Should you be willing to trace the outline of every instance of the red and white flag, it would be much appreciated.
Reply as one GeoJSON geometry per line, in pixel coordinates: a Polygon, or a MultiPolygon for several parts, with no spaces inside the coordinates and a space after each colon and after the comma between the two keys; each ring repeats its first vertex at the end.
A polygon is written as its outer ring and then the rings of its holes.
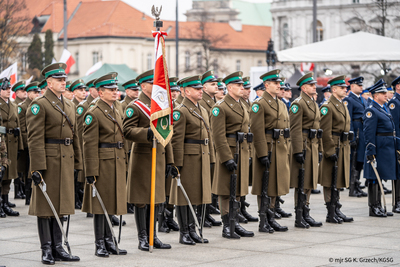
{"type": "Polygon", "coordinates": [[[67,64],[67,68],[66,68],[65,72],[67,75],[70,71],[70,69],[75,63],[75,61],[71,54],[68,50],[64,49],[59,62],[61,62],[67,64]]]}
{"type": "Polygon", "coordinates": [[[17,62],[10,66],[2,72],[1,71],[0,78],[4,78],[5,77],[10,79],[10,83],[12,87],[17,81],[17,62]]]}
{"type": "Polygon", "coordinates": [[[91,67],[89,69],[86,73],[85,76],[87,76],[95,72],[99,69],[101,68],[102,64],[102,62],[100,61],[98,62],[91,67]]]}
{"type": "Polygon", "coordinates": [[[173,132],[172,121],[172,103],[171,92],[169,84],[168,72],[165,57],[165,41],[163,36],[167,36],[167,32],[153,31],[153,37],[155,37],[155,60],[156,58],[154,73],[154,78],[151,99],[151,118],[150,116],[151,123],[150,125],[157,140],[165,147],[172,137],[173,132]]]}
{"type": "Polygon", "coordinates": [[[304,72],[313,71],[314,69],[314,63],[301,63],[301,71],[304,72]]]}

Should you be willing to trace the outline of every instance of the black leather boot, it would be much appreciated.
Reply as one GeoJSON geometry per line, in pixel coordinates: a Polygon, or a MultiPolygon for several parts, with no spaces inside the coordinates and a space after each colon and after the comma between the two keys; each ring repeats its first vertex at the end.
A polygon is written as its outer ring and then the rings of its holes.
{"type": "Polygon", "coordinates": [[[322,192],[318,189],[312,189],[311,192],[311,194],[319,194],[322,192]]]}
{"type": "MultiPolygon", "coordinates": [[[[191,212],[188,209],[188,216],[189,230],[189,234],[192,239],[195,243],[208,243],[209,241],[203,237],[203,242],[201,241],[201,237],[196,233],[196,229],[195,220],[197,220],[197,218],[194,218],[191,212]]],[[[200,223],[199,224],[200,226],[200,223]]]]}
{"type": "MultiPolygon", "coordinates": [[[[352,197],[362,197],[361,193],[357,190],[357,181],[353,181],[350,183],[349,190],[349,196],[352,197]]],[[[352,179],[356,179],[354,178],[349,178],[352,179]]]]}
{"type": "MultiPolygon", "coordinates": [[[[154,243],[153,241],[154,248],[161,249],[171,249],[171,245],[169,244],[165,244],[158,238],[156,234],[156,229],[157,217],[158,216],[154,216],[154,243]]],[[[147,214],[147,229],[149,229],[150,217],[150,210],[148,207],[147,214]]],[[[159,206],[155,206],[155,215],[158,213],[159,206]]]]}
{"type": "Polygon", "coordinates": [[[367,193],[363,191],[361,187],[360,176],[360,171],[358,174],[357,180],[355,182],[355,186],[357,191],[360,195],[362,197],[367,197],[367,193]]]}
{"type": "Polygon", "coordinates": [[[25,185],[25,194],[26,196],[25,201],[25,205],[30,205],[32,190],[32,179],[28,178],[27,179],[25,185]]]}
{"type": "Polygon", "coordinates": [[[173,216],[174,208],[172,207],[167,207],[167,209],[169,212],[166,217],[166,224],[169,229],[175,231],[179,231],[180,229],[178,224],[174,221],[173,216]]]}
{"type": "MultiPolygon", "coordinates": [[[[206,204],[206,206],[205,219],[210,222],[212,226],[221,226],[222,224],[222,222],[215,219],[210,215],[210,204],[206,204]]],[[[200,205],[198,206],[202,206],[204,205],[200,205]]]]}
{"type": "MultiPolygon", "coordinates": [[[[378,189],[378,200],[379,206],[378,206],[382,213],[386,214],[388,217],[391,216],[393,216],[393,213],[389,211],[385,210],[386,208],[387,207],[383,208],[383,207],[381,203],[382,195],[382,193],[379,186],[378,189]]],[[[383,188],[384,190],[385,192],[385,188],[383,188]]]]}
{"type": "Polygon", "coordinates": [[[392,211],[396,213],[400,213],[400,180],[394,180],[393,182],[393,186],[395,193],[394,201],[392,211]]]}
{"type": "Polygon", "coordinates": [[[14,199],[25,199],[26,196],[25,195],[22,191],[22,180],[21,182],[22,173],[19,172],[18,174],[18,178],[14,179],[14,199]]]}
{"type": "Polygon", "coordinates": [[[384,182],[382,179],[382,185],[385,196],[387,194],[391,194],[392,192],[393,191],[385,187],[384,182]]]}
{"type": "MultiPolygon", "coordinates": [[[[107,222],[106,223],[106,219],[104,216],[105,223],[104,221],[105,229],[105,234],[104,236],[105,246],[109,254],[118,255],[126,255],[127,253],[127,251],[123,249],[119,248],[119,254],[118,252],[115,245],[113,241],[113,238],[111,230],[107,222]]],[[[108,216],[111,217],[111,215],[108,216]]]]}
{"type": "Polygon", "coordinates": [[[189,210],[188,212],[189,207],[187,206],[176,206],[176,213],[179,225],[180,236],[179,239],[179,243],[187,245],[195,245],[195,243],[189,234],[188,215],[189,210]]]}
{"type": "Polygon", "coordinates": [[[342,206],[342,204],[338,202],[337,203],[337,204],[335,208],[335,212],[339,218],[340,217],[344,222],[352,222],[353,220],[353,218],[352,217],[348,217],[344,214],[343,213],[340,209],[342,206]]]}
{"type": "MultiPolygon", "coordinates": [[[[0,218],[6,218],[7,216],[4,212],[2,207],[3,207],[2,203],[3,203],[2,197],[0,195],[0,218]]],[[[1,190],[1,182],[0,184],[0,192],[1,190]]]]}
{"type": "Polygon", "coordinates": [[[374,184],[371,182],[369,182],[368,185],[368,198],[369,212],[369,216],[376,217],[387,217],[387,215],[383,212],[381,211],[380,206],[379,196],[378,189],[379,184],[374,184]]]}
{"type": "Polygon", "coordinates": [[[247,224],[248,222],[248,220],[239,212],[237,215],[237,217],[240,223],[242,223],[247,224]]]}
{"type": "Polygon", "coordinates": [[[240,196],[241,207],[241,214],[250,222],[258,222],[258,217],[255,217],[248,213],[246,209],[247,205],[245,204],[249,204],[245,201],[247,197],[243,196],[241,198],[240,196]]]}
{"type": "Polygon", "coordinates": [[[284,202],[281,198],[281,197],[277,196],[279,197],[276,197],[275,210],[275,212],[281,215],[281,217],[285,218],[293,216],[292,215],[292,213],[288,213],[283,210],[280,206],[282,200],[282,204],[284,202]]]}
{"type": "Polygon", "coordinates": [[[42,254],[42,258],[41,262],[44,264],[50,265],[54,265],[55,261],[53,257],[51,245],[52,245],[51,237],[50,220],[51,219],[45,218],[41,218],[37,217],[38,232],[41,245],[42,254]]]}
{"type": "Polygon", "coordinates": [[[304,213],[303,209],[297,206],[296,208],[295,206],[295,212],[296,216],[295,221],[295,227],[300,228],[306,229],[310,228],[310,225],[305,221],[304,217],[304,213]]]}
{"type": "Polygon", "coordinates": [[[310,213],[309,215],[310,209],[308,205],[305,205],[303,208],[303,217],[306,222],[312,227],[321,227],[323,225],[322,222],[318,222],[313,219],[310,215],[310,213]]]}
{"type": "MultiPolygon", "coordinates": [[[[113,226],[119,226],[120,222],[121,223],[117,216],[113,215],[112,215],[110,219],[111,222],[113,226]]],[[[122,226],[125,226],[126,224],[125,220],[122,221],[122,226]]]]}
{"type": "Polygon", "coordinates": [[[136,225],[138,233],[138,241],[139,239],[138,249],[142,250],[143,251],[149,251],[149,247],[147,229],[146,230],[147,225],[146,223],[147,211],[147,207],[141,208],[134,206],[135,211],[134,213],[136,225]]]}
{"type": "Polygon", "coordinates": [[[130,203],[127,203],[127,213],[132,214],[134,213],[134,205],[130,203]]]}
{"type": "Polygon", "coordinates": [[[271,234],[275,232],[275,230],[269,225],[267,217],[264,224],[263,225],[261,220],[260,218],[259,227],[259,232],[262,232],[271,233],[271,234]]]}
{"type": "Polygon", "coordinates": [[[235,232],[231,233],[230,229],[229,214],[225,214],[227,215],[222,216],[223,227],[222,232],[222,237],[230,239],[240,239],[240,236],[235,232]]]}
{"type": "Polygon", "coordinates": [[[94,214],[93,222],[94,222],[95,243],[95,255],[99,257],[109,257],[109,253],[106,248],[104,239],[105,237],[105,215],[101,214],[94,214]]]}
{"type": "Polygon", "coordinates": [[[343,221],[342,219],[337,216],[335,212],[336,208],[336,206],[335,205],[331,205],[331,202],[327,202],[326,204],[327,212],[326,222],[331,223],[337,224],[341,224],[343,221]]]}
{"type": "Polygon", "coordinates": [[[239,222],[238,218],[237,217],[235,224],[235,231],[239,236],[244,237],[252,237],[254,236],[254,232],[250,231],[247,230],[240,225],[239,222]]]}
{"type": "Polygon", "coordinates": [[[275,217],[275,213],[274,209],[268,209],[267,212],[267,216],[269,225],[276,231],[279,232],[284,232],[288,230],[289,229],[285,226],[281,226],[277,221],[276,223],[275,217]]]}
{"type": "Polygon", "coordinates": [[[170,231],[169,227],[167,226],[165,216],[164,209],[165,205],[162,205],[163,209],[162,211],[159,211],[158,215],[157,213],[158,227],[158,232],[160,232],[169,233],[170,231]]]}
{"type": "Polygon", "coordinates": [[[50,223],[51,223],[52,241],[52,253],[55,261],[78,261],[81,259],[77,256],[69,255],[64,249],[62,244],[63,244],[62,240],[63,236],[62,237],[62,232],[55,218],[51,218],[50,223]]]}
{"type": "MultiPolygon", "coordinates": [[[[196,210],[197,210],[196,213],[198,221],[201,223],[201,217],[203,212],[202,212],[203,210],[202,205],[198,205],[196,210]]],[[[205,217],[203,226],[206,227],[211,228],[212,226],[211,222],[207,220],[207,217],[206,219],[205,217]]]]}
{"type": "Polygon", "coordinates": [[[214,194],[212,194],[212,204],[210,206],[210,214],[215,214],[219,215],[220,213],[219,207],[218,204],[218,196],[214,194]]]}
{"type": "Polygon", "coordinates": [[[12,209],[11,208],[8,204],[9,203],[8,198],[8,194],[6,195],[2,195],[2,201],[3,199],[2,207],[5,214],[9,216],[18,216],[20,215],[19,212],[15,211],[12,209]]]}

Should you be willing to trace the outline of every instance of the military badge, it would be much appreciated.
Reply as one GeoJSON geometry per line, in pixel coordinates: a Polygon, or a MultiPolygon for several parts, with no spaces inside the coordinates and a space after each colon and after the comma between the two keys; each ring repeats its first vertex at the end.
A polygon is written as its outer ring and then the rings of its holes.
{"type": "Polygon", "coordinates": [[[214,107],[212,110],[212,113],[215,117],[219,115],[220,111],[218,107],[214,107]]]}
{"type": "Polygon", "coordinates": [[[389,106],[390,109],[394,109],[395,108],[395,104],[393,103],[392,102],[389,106]]]}
{"type": "Polygon", "coordinates": [[[173,113],[173,117],[174,121],[178,121],[179,120],[181,115],[179,111],[174,111],[173,113]]]}
{"type": "Polygon", "coordinates": [[[252,109],[253,112],[256,113],[259,111],[259,105],[257,104],[253,104],[252,109]]]}
{"type": "Polygon", "coordinates": [[[37,115],[40,109],[40,106],[36,104],[34,104],[33,106],[32,104],[31,111],[33,115],[37,115]]]}
{"type": "Polygon", "coordinates": [[[292,113],[295,114],[297,113],[299,109],[298,105],[292,105],[291,108],[292,113]]]}
{"type": "Polygon", "coordinates": [[[90,125],[93,119],[91,115],[87,115],[85,119],[85,121],[86,125],[90,125]]]}
{"type": "Polygon", "coordinates": [[[20,114],[22,110],[21,107],[18,106],[18,114],[20,114]]]}
{"type": "Polygon", "coordinates": [[[343,101],[344,105],[347,106],[348,104],[348,102],[347,101],[343,101]]]}
{"type": "Polygon", "coordinates": [[[322,107],[321,109],[321,113],[322,115],[326,115],[328,112],[328,108],[326,107],[322,107]]]}
{"type": "Polygon", "coordinates": [[[81,115],[83,111],[83,107],[79,107],[77,108],[77,112],[80,116],[81,115]]]}
{"type": "Polygon", "coordinates": [[[366,114],[367,119],[368,118],[371,118],[372,116],[372,112],[368,111],[366,114]]]}
{"type": "Polygon", "coordinates": [[[128,108],[126,111],[126,116],[129,118],[131,118],[134,113],[134,112],[133,108],[128,108]]]}

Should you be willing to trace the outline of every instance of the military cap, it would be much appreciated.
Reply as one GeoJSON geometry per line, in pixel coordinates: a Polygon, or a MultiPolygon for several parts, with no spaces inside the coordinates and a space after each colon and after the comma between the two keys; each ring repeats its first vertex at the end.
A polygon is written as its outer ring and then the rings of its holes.
{"type": "Polygon", "coordinates": [[[225,87],[222,81],[222,78],[218,78],[217,81],[218,79],[218,89],[220,90],[224,90],[225,88],[225,87]]]}
{"type": "Polygon", "coordinates": [[[45,79],[41,81],[38,86],[39,86],[40,89],[42,89],[47,86],[47,82],[45,79]]]}
{"type": "Polygon", "coordinates": [[[334,86],[347,87],[347,85],[345,81],[346,76],[345,75],[341,75],[336,77],[335,77],[329,80],[328,83],[331,87],[334,86]]]}
{"type": "Polygon", "coordinates": [[[347,85],[346,90],[346,92],[349,92],[350,88],[350,85],[347,85]]]}
{"type": "Polygon", "coordinates": [[[291,90],[292,89],[289,83],[285,83],[284,90],[287,91],[291,90]]]}
{"type": "Polygon", "coordinates": [[[86,86],[83,80],[82,79],[78,79],[74,81],[73,81],[70,87],[70,91],[73,92],[74,90],[83,88],[84,90],[86,87],[86,86]]]}
{"type": "Polygon", "coordinates": [[[384,80],[383,79],[379,79],[381,80],[377,80],[379,81],[377,82],[372,86],[368,88],[369,92],[372,94],[378,93],[381,92],[387,92],[386,84],[384,80]]]}
{"type": "Polygon", "coordinates": [[[188,77],[182,79],[178,81],[178,85],[181,87],[185,88],[186,87],[191,87],[197,89],[203,88],[203,86],[201,82],[201,75],[196,75],[188,77]]]}
{"type": "Polygon", "coordinates": [[[321,90],[323,93],[327,92],[331,92],[331,86],[328,84],[327,86],[321,89],[321,90]]]}
{"type": "Polygon", "coordinates": [[[20,81],[16,83],[12,86],[11,90],[14,92],[16,92],[18,90],[24,90],[25,85],[25,81],[20,81]]]}
{"type": "Polygon", "coordinates": [[[242,71],[238,71],[230,74],[224,78],[223,77],[223,81],[227,86],[230,82],[231,83],[243,84],[244,83],[242,79],[243,72],[242,71]]]}
{"type": "Polygon", "coordinates": [[[281,89],[284,89],[285,85],[284,81],[285,81],[286,78],[282,77],[280,78],[281,80],[280,85],[281,89]]]}
{"type": "Polygon", "coordinates": [[[260,79],[264,81],[262,82],[269,81],[277,81],[281,82],[280,74],[280,70],[279,69],[275,69],[275,70],[270,71],[260,76],[260,79]]]}
{"type": "Polygon", "coordinates": [[[366,88],[368,89],[363,90],[362,94],[370,94],[369,90],[371,87],[366,88]]]}
{"type": "Polygon", "coordinates": [[[94,85],[94,81],[97,79],[93,79],[89,81],[86,83],[86,91],[89,91],[90,88],[95,87],[94,85]]]}
{"type": "Polygon", "coordinates": [[[154,74],[154,70],[152,69],[147,71],[146,71],[142,73],[136,77],[136,81],[137,81],[139,85],[143,83],[143,82],[147,82],[148,83],[153,84],[154,74]]]}
{"type": "Polygon", "coordinates": [[[70,90],[69,89],[72,83],[71,81],[66,81],[66,90],[70,90]]]}
{"type": "Polygon", "coordinates": [[[243,87],[246,89],[251,88],[250,79],[250,77],[248,76],[244,77],[243,78],[243,87]]]}
{"type": "Polygon", "coordinates": [[[393,92],[394,91],[392,87],[388,86],[390,87],[387,87],[387,91],[392,91],[393,92]]]}
{"type": "Polygon", "coordinates": [[[139,90],[140,88],[140,86],[138,84],[136,79],[132,79],[123,84],[122,85],[126,91],[126,89],[136,90],[139,90]]]}
{"type": "Polygon", "coordinates": [[[54,63],[47,66],[41,71],[41,73],[45,78],[46,79],[50,77],[57,78],[67,78],[65,71],[67,67],[68,66],[64,63],[58,62],[60,63],[54,63]]]}
{"type": "Polygon", "coordinates": [[[265,88],[264,83],[262,83],[258,85],[254,87],[253,86],[253,90],[257,91],[260,90],[265,90],[265,88]]]}
{"type": "Polygon", "coordinates": [[[179,78],[177,77],[169,77],[169,81],[170,89],[173,91],[180,91],[180,87],[178,86],[178,82],[179,78]]]}
{"type": "Polygon", "coordinates": [[[363,85],[364,77],[360,76],[359,77],[353,78],[348,81],[350,85],[352,84],[356,84],[361,86],[363,85]]]}
{"type": "Polygon", "coordinates": [[[201,78],[201,83],[204,84],[208,82],[217,82],[217,78],[214,76],[214,72],[213,70],[209,70],[203,74],[201,78]]]}
{"type": "MultiPolygon", "coordinates": [[[[5,78],[0,78],[0,85],[3,83],[5,78]]],[[[7,89],[11,87],[10,81],[8,81],[8,85],[7,89]]]]}
{"type": "Polygon", "coordinates": [[[94,81],[94,85],[96,88],[97,89],[101,87],[108,88],[106,89],[111,89],[118,88],[118,84],[117,77],[118,73],[116,72],[111,72],[107,74],[100,77],[94,81]]]}
{"type": "Polygon", "coordinates": [[[26,92],[33,91],[39,92],[41,91],[39,87],[39,82],[35,81],[36,82],[32,82],[25,86],[25,90],[26,92]]]}
{"type": "Polygon", "coordinates": [[[299,86],[299,90],[300,90],[302,85],[307,84],[315,84],[318,82],[314,79],[313,74],[313,72],[309,72],[311,73],[308,73],[304,75],[297,81],[296,85],[299,86]]]}
{"type": "Polygon", "coordinates": [[[398,77],[397,78],[393,80],[391,86],[392,84],[393,89],[395,89],[395,86],[400,83],[400,76],[398,77]]]}

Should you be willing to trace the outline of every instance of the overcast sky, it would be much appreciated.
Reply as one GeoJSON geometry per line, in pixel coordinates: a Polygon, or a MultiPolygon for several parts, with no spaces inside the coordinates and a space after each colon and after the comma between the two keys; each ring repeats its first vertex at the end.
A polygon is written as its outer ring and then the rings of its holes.
{"type": "MultiPolygon", "coordinates": [[[[146,13],[146,14],[151,16],[151,8],[153,4],[157,7],[162,6],[162,12],[160,16],[161,20],[175,20],[175,16],[176,0],[122,0],[125,2],[139,10],[146,13]]],[[[186,17],[184,14],[186,10],[191,9],[192,5],[192,0],[178,0],[179,8],[178,6],[179,12],[179,21],[186,21],[186,17]]],[[[273,0],[242,0],[249,2],[270,2],[273,0]]]]}

